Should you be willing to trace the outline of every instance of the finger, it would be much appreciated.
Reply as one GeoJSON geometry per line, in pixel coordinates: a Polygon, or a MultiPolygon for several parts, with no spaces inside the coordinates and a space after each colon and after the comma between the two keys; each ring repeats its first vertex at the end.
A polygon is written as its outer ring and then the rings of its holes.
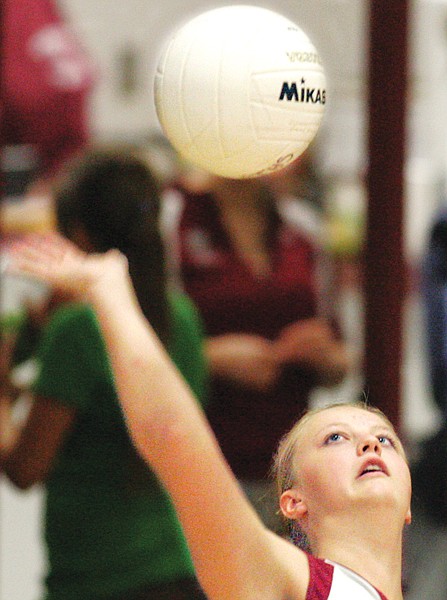
{"type": "Polygon", "coordinates": [[[49,273],[66,259],[81,253],[75,246],[57,234],[43,235],[34,234],[26,237],[12,246],[9,252],[6,271],[14,273],[19,272],[40,277],[47,279],[49,273]]]}
{"type": "Polygon", "coordinates": [[[25,253],[43,256],[46,260],[55,259],[61,259],[68,254],[76,254],[80,252],[77,247],[59,234],[55,233],[45,235],[39,234],[31,234],[19,241],[11,247],[12,254],[20,254],[25,253]]]}
{"type": "Polygon", "coordinates": [[[50,278],[52,271],[51,266],[38,257],[40,255],[22,254],[18,254],[11,257],[6,267],[6,272],[12,274],[20,274],[32,276],[46,281],[50,278]]]}

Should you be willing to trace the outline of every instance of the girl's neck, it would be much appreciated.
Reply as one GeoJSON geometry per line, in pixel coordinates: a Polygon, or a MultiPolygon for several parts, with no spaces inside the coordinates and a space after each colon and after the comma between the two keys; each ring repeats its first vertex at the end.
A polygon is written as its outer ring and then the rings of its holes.
{"type": "Polygon", "coordinates": [[[318,557],[331,560],[350,569],[360,575],[385,595],[388,600],[402,600],[402,531],[397,528],[395,530],[389,527],[389,522],[382,528],[371,522],[369,528],[364,519],[356,528],[351,518],[345,530],[339,524],[334,528],[321,529],[321,534],[315,544],[315,553],[318,557]],[[346,530],[346,536],[342,532],[346,530]]]}
{"type": "Polygon", "coordinates": [[[228,181],[218,185],[214,188],[213,193],[220,210],[231,213],[239,211],[244,212],[248,210],[253,213],[263,212],[265,203],[264,200],[265,191],[258,186],[246,181],[228,181]]]}
{"type": "Polygon", "coordinates": [[[266,203],[259,190],[255,192],[251,187],[247,189],[235,187],[229,190],[228,194],[219,194],[216,198],[223,225],[230,239],[232,244],[240,258],[255,276],[263,277],[269,274],[271,270],[271,261],[267,238],[267,233],[269,225],[269,210],[266,203]]]}

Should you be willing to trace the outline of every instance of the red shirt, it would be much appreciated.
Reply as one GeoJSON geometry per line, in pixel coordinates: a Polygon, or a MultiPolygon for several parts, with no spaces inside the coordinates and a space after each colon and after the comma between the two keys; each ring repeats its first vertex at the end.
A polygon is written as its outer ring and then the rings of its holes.
{"type": "MultiPolygon", "coordinates": [[[[272,214],[271,234],[269,243],[273,268],[268,276],[261,278],[255,276],[240,259],[222,225],[216,205],[209,196],[185,196],[179,227],[180,273],[185,289],[195,302],[200,312],[208,336],[238,332],[257,334],[273,340],[283,327],[295,321],[316,316],[317,309],[315,277],[315,250],[311,242],[295,228],[282,220],[276,212],[272,214]]],[[[276,388],[270,393],[255,392],[235,383],[215,377],[212,381],[208,417],[226,457],[237,476],[241,478],[258,479],[266,476],[271,465],[271,460],[280,438],[295,422],[307,404],[309,392],[315,383],[314,374],[307,369],[291,365],[284,369],[276,388]]]]}
{"type": "Polygon", "coordinates": [[[306,600],[387,600],[385,596],[368,582],[357,574],[343,566],[308,555],[310,571],[310,579],[307,593],[306,600]]]}
{"type": "Polygon", "coordinates": [[[51,175],[65,159],[84,146],[88,137],[88,120],[87,101],[94,79],[91,63],[71,31],[70,31],[52,0],[4,0],[2,15],[3,24],[2,49],[2,95],[0,99],[0,110],[3,144],[29,144],[35,147],[40,171],[46,175],[51,175]]]}

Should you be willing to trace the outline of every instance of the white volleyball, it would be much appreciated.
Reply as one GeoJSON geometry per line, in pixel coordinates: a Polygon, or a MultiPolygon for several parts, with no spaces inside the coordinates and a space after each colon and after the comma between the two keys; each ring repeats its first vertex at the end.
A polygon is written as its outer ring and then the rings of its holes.
{"type": "Polygon", "coordinates": [[[200,168],[223,177],[236,178],[251,178],[281,169],[302,154],[316,135],[322,120],[327,99],[325,74],[318,52],[302,29],[285,17],[265,8],[245,5],[234,5],[214,9],[194,17],[173,34],[160,58],[155,77],[155,102],[157,114],[164,133],[181,156],[200,168]]]}

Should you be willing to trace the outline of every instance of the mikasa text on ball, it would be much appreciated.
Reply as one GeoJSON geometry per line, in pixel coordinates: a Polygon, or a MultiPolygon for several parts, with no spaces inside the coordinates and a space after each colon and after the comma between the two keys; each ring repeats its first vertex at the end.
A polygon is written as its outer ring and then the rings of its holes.
{"type": "Polygon", "coordinates": [[[155,102],[158,118],[166,135],[180,155],[197,166],[220,176],[232,178],[250,178],[276,171],[288,164],[302,153],[316,135],[323,117],[326,100],[326,81],[320,58],[315,48],[305,33],[291,21],[273,11],[254,6],[234,5],[214,9],[196,16],[180,28],[169,41],[159,61],[155,78],[155,102]]]}

